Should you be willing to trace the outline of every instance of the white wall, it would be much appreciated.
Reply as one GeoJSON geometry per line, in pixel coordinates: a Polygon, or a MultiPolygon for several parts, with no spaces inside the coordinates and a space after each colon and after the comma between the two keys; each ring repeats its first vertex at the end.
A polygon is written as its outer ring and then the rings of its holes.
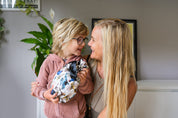
{"type": "Polygon", "coordinates": [[[178,116],[177,112],[178,106],[178,80],[139,80],[141,81],[137,81],[138,89],[134,100],[131,106],[128,111],[128,118],[177,118],[178,116]]]}
{"type": "Polygon", "coordinates": [[[148,80],[153,79],[178,79],[178,47],[178,36],[177,38],[178,30],[177,31],[178,23],[178,1],[174,0],[156,0],[153,2],[149,2],[151,1],[144,2],[143,6],[144,6],[142,17],[142,23],[137,25],[140,25],[140,29],[138,31],[139,36],[140,36],[138,40],[139,44],[138,43],[139,50],[138,48],[139,58],[139,63],[138,68],[139,66],[139,71],[140,79],[148,80]]]}
{"type": "MultiPolygon", "coordinates": [[[[42,14],[49,18],[48,11],[49,13],[50,8],[53,8],[56,14],[55,21],[61,18],[66,17],[73,17],[78,19],[82,21],[87,24],[90,28],[92,18],[104,18],[111,17],[137,19],[138,25],[138,79],[148,80],[153,79],[178,79],[178,52],[177,54],[178,46],[177,47],[178,41],[177,35],[178,33],[177,26],[178,28],[178,0],[151,0],[147,1],[139,0],[47,0],[41,0],[41,14],[42,14]]],[[[35,55],[34,53],[28,50],[32,46],[20,42],[21,39],[31,37],[26,32],[33,30],[38,30],[36,23],[43,22],[40,18],[34,17],[29,17],[24,14],[20,12],[14,12],[6,11],[2,13],[5,20],[5,27],[9,32],[5,35],[7,42],[1,44],[0,51],[0,89],[2,92],[0,99],[0,118],[36,118],[36,99],[30,96],[30,83],[35,79],[35,75],[32,70],[30,66],[35,55]]]]}

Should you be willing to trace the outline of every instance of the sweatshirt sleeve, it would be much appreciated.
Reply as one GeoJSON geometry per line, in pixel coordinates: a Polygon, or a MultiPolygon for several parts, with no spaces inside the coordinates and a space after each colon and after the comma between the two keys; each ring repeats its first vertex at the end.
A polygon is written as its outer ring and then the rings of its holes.
{"type": "Polygon", "coordinates": [[[90,71],[87,75],[87,79],[86,77],[85,82],[79,85],[79,89],[80,93],[85,94],[89,94],[93,91],[94,87],[91,76],[90,75],[90,71]]]}
{"type": "Polygon", "coordinates": [[[40,69],[39,74],[36,80],[39,84],[38,88],[37,86],[36,89],[35,88],[34,93],[37,97],[38,98],[41,100],[45,100],[45,98],[43,96],[44,93],[47,89],[48,80],[49,72],[49,62],[48,58],[44,60],[43,64],[42,64],[40,69]]]}

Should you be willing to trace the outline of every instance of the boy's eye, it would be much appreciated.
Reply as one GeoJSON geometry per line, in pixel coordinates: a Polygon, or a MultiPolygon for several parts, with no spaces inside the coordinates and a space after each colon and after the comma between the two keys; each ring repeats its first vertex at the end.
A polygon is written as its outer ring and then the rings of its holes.
{"type": "Polygon", "coordinates": [[[84,40],[88,40],[88,37],[85,37],[84,40]]]}
{"type": "Polygon", "coordinates": [[[73,38],[71,39],[76,39],[78,44],[81,45],[86,39],[85,37],[84,39],[81,37],[77,38],[73,38]]]}
{"type": "Polygon", "coordinates": [[[77,42],[78,40],[79,42],[83,40],[82,38],[77,38],[77,42]]]}

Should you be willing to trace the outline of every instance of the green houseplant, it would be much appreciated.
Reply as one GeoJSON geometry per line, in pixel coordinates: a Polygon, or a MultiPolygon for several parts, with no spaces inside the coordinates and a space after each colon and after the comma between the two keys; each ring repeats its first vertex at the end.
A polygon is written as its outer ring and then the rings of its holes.
{"type": "MultiPolygon", "coordinates": [[[[5,30],[4,25],[4,20],[1,16],[0,19],[0,45],[2,40],[3,40],[4,30],[5,30]]],[[[0,8],[0,16],[2,14],[2,10],[0,8]]]]}
{"type": "MultiPolygon", "coordinates": [[[[29,31],[28,33],[32,35],[34,37],[22,39],[21,42],[27,43],[29,44],[33,44],[33,47],[29,50],[37,52],[36,53],[36,58],[35,56],[31,65],[31,68],[36,72],[34,73],[38,76],[39,71],[42,64],[45,59],[51,52],[50,52],[52,45],[52,34],[53,26],[52,22],[51,22],[46,18],[41,15],[39,15],[38,11],[37,11],[33,8],[30,5],[25,11],[21,11],[26,13],[26,15],[28,15],[34,11],[44,22],[45,20],[46,25],[41,23],[39,23],[37,24],[40,29],[40,31],[29,31]]],[[[21,1],[17,1],[16,3],[16,7],[17,5],[20,9],[20,6],[25,5],[25,3],[21,1]]],[[[53,18],[54,16],[54,11],[52,11],[53,13],[53,18]]]]}
{"type": "Polygon", "coordinates": [[[51,32],[53,28],[53,24],[44,17],[42,16],[40,16],[48,25],[50,28],[50,29],[45,25],[41,23],[38,23],[38,27],[39,27],[41,31],[29,31],[28,33],[34,36],[35,37],[30,38],[26,38],[21,40],[21,42],[27,43],[30,44],[34,44],[34,46],[29,50],[35,51],[36,53],[36,57],[34,59],[32,64],[31,65],[32,69],[36,70],[35,71],[35,74],[38,75],[40,67],[41,67],[41,65],[47,56],[48,54],[49,56],[52,45],[52,34],[51,32]]]}

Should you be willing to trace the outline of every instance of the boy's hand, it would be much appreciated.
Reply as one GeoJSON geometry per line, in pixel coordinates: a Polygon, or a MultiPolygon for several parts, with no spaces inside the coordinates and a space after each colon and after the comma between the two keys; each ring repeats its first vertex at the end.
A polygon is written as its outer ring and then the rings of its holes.
{"type": "Polygon", "coordinates": [[[83,68],[82,71],[80,71],[77,75],[80,79],[80,84],[84,83],[86,81],[87,75],[89,72],[89,68],[83,68]]]}
{"type": "Polygon", "coordinates": [[[39,83],[37,82],[32,82],[31,85],[31,95],[35,97],[37,96],[34,94],[34,90],[37,89],[35,88],[39,86],[39,83]]]}
{"type": "Polygon", "coordinates": [[[57,97],[57,93],[54,93],[52,96],[51,92],[53,88],[54,87],[51,88],[44,92],[43,97],[44,95],[44,98],[54,103],[58,103],[59,102],[59,98],[57,97]]]}

